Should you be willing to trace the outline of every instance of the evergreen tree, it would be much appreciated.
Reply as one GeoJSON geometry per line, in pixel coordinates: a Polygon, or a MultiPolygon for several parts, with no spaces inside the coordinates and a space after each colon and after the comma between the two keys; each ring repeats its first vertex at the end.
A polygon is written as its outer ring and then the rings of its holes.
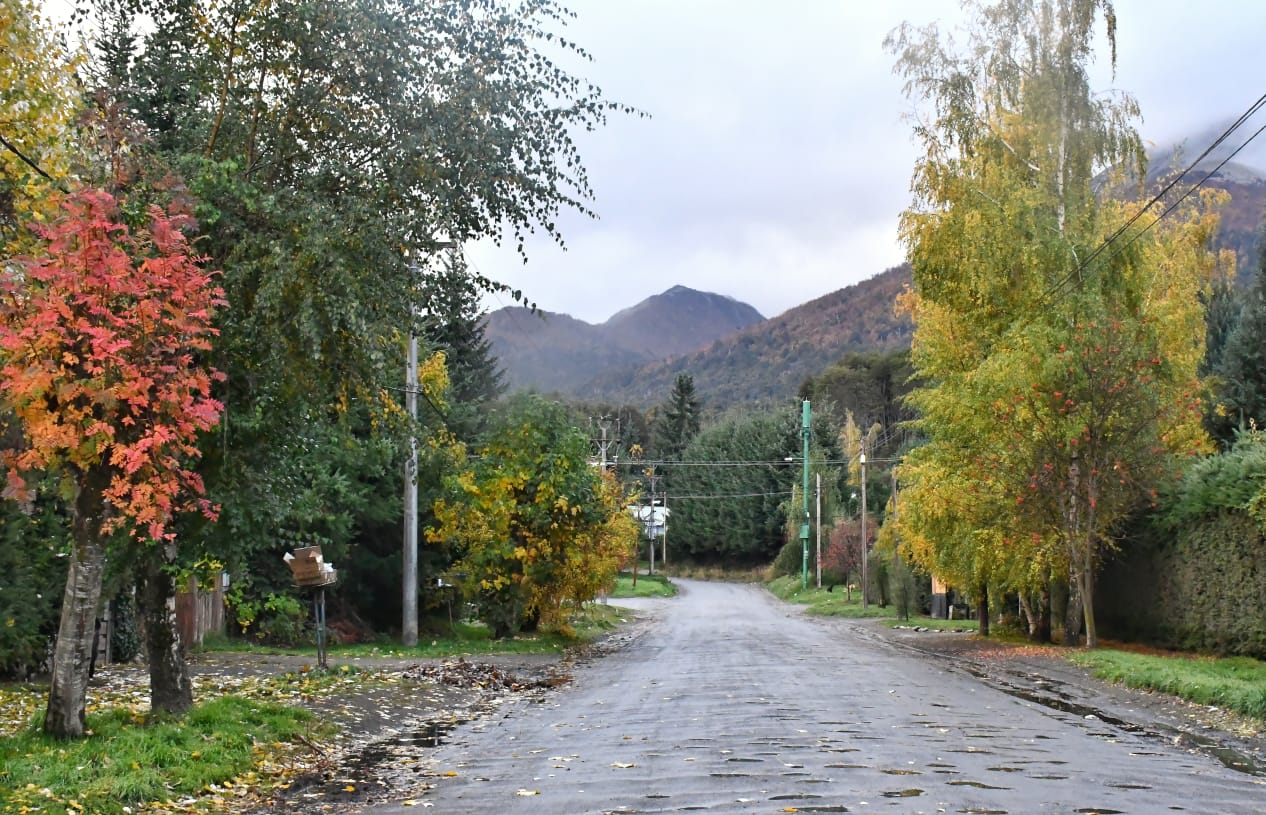
{"type": "Polygon", "coordinates": [[[424,321],[420,331],[432,349],[445,353],[451,388],[450,397],[454,404],[447,418],[450,429],[461,439],[472,439],[483,427],[481,406],[499,398],[506,390],[505,375],[485,333],[485,314],[480,305],[480,284],[470,274],[462,257],[458,255],[447,259],[436,273],[427,275],[423,283],[424,321]]]}
{"type": "Polygon", "coordinates": [[[1215,400],[1210,422],[1212,432],[1225,444],[1233,443],[1236,429],[1255,423],[1259,428],[1266,425],[1266,352],[1262,339],[1266,334],[1266,255],[1264,255],[1252,288],[1246,293],[1238,321],[1226,336],[1225,346],[1216,367],[1215,400]]]}
{"type": "Polygon", "coordinates": [[[700,429],[700,404],[695,392],[693,378],[688,374],[682,373],[677,376],[672,393],[662,409],[662,416],[656,429],[656,452],[659,457],[666,459],[679,459],[700,429]]]}

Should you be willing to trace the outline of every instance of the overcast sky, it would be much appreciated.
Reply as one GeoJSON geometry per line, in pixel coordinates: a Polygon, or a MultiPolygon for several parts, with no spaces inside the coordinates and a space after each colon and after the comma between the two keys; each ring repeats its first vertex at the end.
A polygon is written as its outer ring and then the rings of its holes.
{"type": "MultiPolygon", "coordinates": [[[[472,245],[466,255],[482,273],[520,289],[541,308],[595,322],[677,284],[747,301],[767,317],[872,276],[904,260],[895,236],[898,213],[905,207],[915,149],[904,114],[911,111],[881,40],[899,23],[952,25],[958,16],[955,0],[571,0],[566,4],[578,14],[568,33],[595,57],[582,73],[615,99],[649,112],[651,119],[614,116],[603,130],[579,138],[600,220],[569,214],[561,220],[566,252],[544,239],[529,242],[526,266],[510,246],[472,245]]],[[[1118,0],[1118,68],[1115,82],[1108,76],[1106,51],[1100,50],[1101,84],[1134,93],[1143,110],[1143,138],[1158,145],[1188,138],[1191,155],[1204,148],[1208,130],[1234,119],[1266,91],[1266,3],[1261,0],[1118,0]]],[[[1266,166],[1266,134],[1262,134],[1248,163],[1266,166]]],[[[1262,111],[1240,132],[1246,137],[1266,122],[1262,111]]],[[[505,297],[487,300],[490,310],[511,304],[505,297]]]]}

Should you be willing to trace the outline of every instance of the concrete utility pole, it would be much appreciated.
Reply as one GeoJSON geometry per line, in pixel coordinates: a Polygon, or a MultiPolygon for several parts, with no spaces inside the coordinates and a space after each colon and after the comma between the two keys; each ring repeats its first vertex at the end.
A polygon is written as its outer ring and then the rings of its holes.
{"type": "Polygon", "coordinates": [[[591,423],[596,423],[600,432],[600,438],[592,438],[591,442],[597,444],[599,452],[599,465],[602,472],[607,471],[607,450],[618,443],[619,425],[618,419],[614,421],[615,434],[608,440],[608,434],[614,424],[610,416],[602,416],[595,419],[591,419],[591,423]]]}
{"type": "MultiPolygon", "coordinates": [[[[417,477],[418,459],[416,435],[411,432],[409,454],[405,467],[404,511],[403,574],[402,599],[403,603],[402,644],[406,647],[416,646],[418,640],[417,571],[418,542],[417,503],[417,477]]],[[[418,367],[418,354],[417,337],[410,331],[406,372],[406,409],[412,424],[417,422],[418,367]]]]}
{"type": "MultiPolygon", "coordinates": [[[[417,480],[418,452],[416,435],[411,431],[409,455],[405,467],[402,570],[402,644],[409,648],[417,644],[418,632],[417,578],[418,536],[417,480]]],[[[423,316],[423,309],[415,305],[410,312],[414,322],[409,328],[409,342],[406,366],[406,408],[412,427],[417,425],[417,402],[420,389],[418,378],[418,344],[416,332],[417,319],[423,316]]],[[[410,260],[410,270],[416,282],[421,283],[420,268],[415,257],[410,260]]],[[[454,249],[457,245],[451,241],[437,241],[433,245],[436,250],[454,249]]]]}
{"type": "Polygon", "coordinates": [[[868,607],[869,594],[868,589],[868,558],[869,550],[867,536],[866,476],[866,457],[864,451],[859,455],[861,488],[861,523],[860,527],[861,537],[862,600],[864,609],[868,607]]]}
{"type": "Polygon", "coordinates": [[[816,509],[816,587],[820,589],[822,584],[822,567],[821,532],[822,528],[821,521],[821,474],[816,472],[816,489],[815,493],[816,509]]]}
{"type": "Polygon", "coordinates": [[[655,571],[655,557],[656,511],[656,494],[657,482],[663,477],[655,475],[655,466],[651,465],[646,472],[650,485],[649,523],[647,527],[649,531],[649,574],[653,575],[655,571]]]}
{"type": "Polygon", "coordinates": [[[803,483],[804,515],[800,535],[802,546],[802,590],[808,587],[808,547],[810,514],[809,505],[809,466],[811,423],[811,408],[809,400],[804,400],[802,406],[802,425],[803,483]]]}

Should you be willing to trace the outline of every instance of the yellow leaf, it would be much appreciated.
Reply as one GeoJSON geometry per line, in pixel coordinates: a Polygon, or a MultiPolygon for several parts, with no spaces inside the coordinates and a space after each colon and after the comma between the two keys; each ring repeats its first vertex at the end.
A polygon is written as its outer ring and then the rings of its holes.
{"type": "Polygon", "coordinates": [[[539,790],[518,789],[516,795],[525,797],[538,795],[540,794],[539,790]]]}
{"type": "Polygon", "coordinates": [[[451,771],[447,771],[443,774],[447,777],[455,777],[459,774],[458,773],[450,770],[451,771]]]}
{"type": "Polygon", "coordinates": [[[344,791],[351,793],[356,791],[356,786],[349,784],[344,787],[344,791]]]}

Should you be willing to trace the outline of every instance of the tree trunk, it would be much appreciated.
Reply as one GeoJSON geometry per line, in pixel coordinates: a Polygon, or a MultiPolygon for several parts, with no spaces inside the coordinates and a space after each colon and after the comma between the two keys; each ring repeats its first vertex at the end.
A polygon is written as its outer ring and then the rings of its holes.
{"type": "Polygon", "coordinates": [[[1086,561],[1083,565],[1083,569],[1080,592],[1084,616],[1086,637],[1085,642],[1086,647],[1092,649],[1097,647],[1097,632],[1094,611],[1094,588],[1095,578],[1093,542],[1087,541],[1086,561]]]}
{"type": "Polygon", "coordinates": [[[144,553],[138,592],[141,617],[143,621],[146,651],[150,674],[151,710],[181,716],[193,707],[192,684],[185,657],[184,647],[177,628],[174,607],[175,586],[169,568],[175,558],[175,547],[170,544],[152,546],[144,553]]]}
{"type": "Polygon", "coordinates": [[[83,737],[86,730],[86,696],[92,652],[95,647],[95,623],[101,594],[105,555],[105,547],[101,532],[106,510],[102,492],[110,481],[105,467],[89,468],[79,479],[78,491],[71,509],[73,548],[63,600],[62,613],[55,647],[49,696],[43,731],[54,737],[66,739],[83,737]]]}
{"type": "Polygon", "coordinates": [[[1068,584],[1068,594],[1066,610],[1064,616],[1064,632],[1063,645],[1072,646],[1079,644],[1082,619],[1083,620],[1081,588],[1082,577],[1079,573],[1071,575],[1068,584]]]}
{"type": "Polygon", "coordinates": [[[987,585],[983,584],[978,587],[977,594],[977,616],[980,636],[986,637],[989,636],[989,608],[987,590],[987,585]]]}
{"type": "Polygon", "coordinates": [[[1033,637],[1034,641],[1042,643],[1050,643],[1052,639],[1052,598],[1048,580],[1039,593],[1037,600],[1039,606],[1038,610],[1037,629],[1033,637]]]}

